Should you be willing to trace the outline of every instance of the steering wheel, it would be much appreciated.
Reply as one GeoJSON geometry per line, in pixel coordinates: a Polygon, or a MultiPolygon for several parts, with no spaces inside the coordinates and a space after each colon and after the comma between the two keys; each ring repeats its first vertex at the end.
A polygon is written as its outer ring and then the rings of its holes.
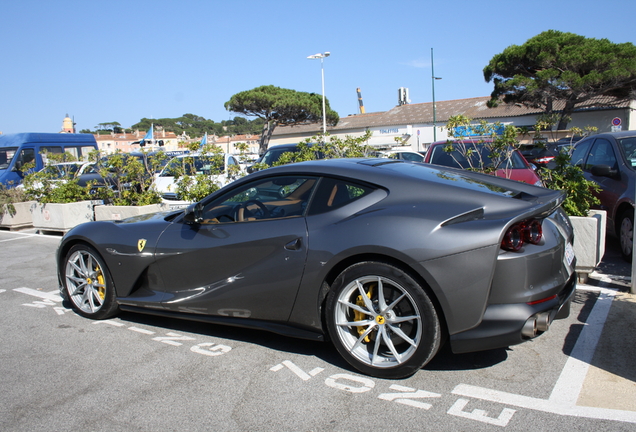
{"type": "Polygon", "coordinates": [[[268,209],[261,201],[255,199],[251,199],[247,201],[238,205],[236,213],[236,221],[243,221],[247,218],[246,213],[254,214],[247,208],[253,204],[258,206],[262,213],[261,218],[270,218],[270,213],[268,209]]]}

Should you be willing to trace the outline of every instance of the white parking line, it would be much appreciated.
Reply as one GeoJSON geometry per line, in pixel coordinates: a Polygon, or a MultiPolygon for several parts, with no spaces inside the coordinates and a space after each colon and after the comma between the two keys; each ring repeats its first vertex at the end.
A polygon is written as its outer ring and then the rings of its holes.
{"type": "Polygon", "coordinates": [[[10,238],[2,240],[0,240],[0,243],[13,241],[16,240],[21,240],[33,238],[40,238],[55,239],[58,241],[60,241],[62,237],[57,235],[38,234],[34,233],[26,233],[11,231],[6,231],[7,234],[16,235],[17,237],[10,238]]]}
{"type": "Polygon", "coordinates": [[[557,381],[549,398],[541,399],[520,395],[464,384],[460,384],[453,389],[453,394],[500,403],[513,406],[562,415],[636,423],[636,412],[593,407],[575,406],[577,401],[598,341],[602,332],[611,305],[616,292],[605,288],[580,287],[576,289],[601,292],[597,300],[557,381]]]}
{"type": "Polygon", "coordinates": [[[58,290],[48,292],[44,292],[40,291],[30,288],[24,287],[20,287],[22,288],[17,288],[12,291],[14,291],[23,293],[32,296],[56,302],[62,302],[63,300],[60,295],[58,290]]]}
{"type": "Polygon", "coordinates": [[[13,237],[15,238],[3,239],[5,240],[0,240],[0,243],[9,242],[18,240],[22,240],[29,239],[29,237],[13,237]]]}

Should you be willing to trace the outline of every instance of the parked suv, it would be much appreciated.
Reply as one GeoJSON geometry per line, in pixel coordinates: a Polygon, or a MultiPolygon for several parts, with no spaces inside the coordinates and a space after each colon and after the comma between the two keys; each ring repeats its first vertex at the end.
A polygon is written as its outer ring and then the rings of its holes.
{"type": "Polygon", "coordinates": [[[586,179],[594,182],[600,186],[601,190],[597,195],[601,202],[600,209],[607,211],[608,230],[618,236],[623,257],[631,262],[634,220],[634,201],[636,177],[636,131],[619,132],[598,134],[579,141],[574,147],[571,160],[572,164],[581,168],[586,179]]]}
{"type": "MultiPolygon", "coordinates": [[[[297,144],[283,144],[270,147],[264,154],[255,161],[253,165],[252,165],[247,168],[247,172],[251,173],[259,170],[255,166],[258,164],[265,164],[270,167],[274,165],[281,157],[284,153],[291,152],[293,153],[301,151],[297,144]]],[[[319,160],[324,158],[324,154],[320,151],[316,151],[316,156],[319,160]]],[[[311,142],[308,146],[312,146],[311,142]]]]}

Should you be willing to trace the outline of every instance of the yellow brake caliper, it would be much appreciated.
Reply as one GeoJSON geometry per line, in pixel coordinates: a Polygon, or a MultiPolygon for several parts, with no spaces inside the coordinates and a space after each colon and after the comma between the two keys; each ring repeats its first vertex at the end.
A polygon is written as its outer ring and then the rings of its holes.
{"type": "MultiPolygon", "coordinates": [[[[354,317],[355,321],[360,321],[364,320],[367,315],[365,313],[354,310],[354,317]]],[[[359,295],[356,300],[356,305],[361,307],[365,307],[365,303],[362,295],[359,295]]],[[[357,326],[356,328],[359,335],[361,336],[366,330],[366,326],[357,326]]],[[[372,296],[373,289],[375,285],[371,285],[366,295],[370,300],[372,296]]],[[[369,343],[371,340],[368,334],[363,340],[364,342],[369,343]]]]}
{"type": "Polygon", "coordinates": [[[100,285],[98,292],[101,299],[102,300],[106,299],[105,298],[105,286],[103,273],[99,267],[95,268],[95,270],[97,274],[97,281],[100,285]]]}

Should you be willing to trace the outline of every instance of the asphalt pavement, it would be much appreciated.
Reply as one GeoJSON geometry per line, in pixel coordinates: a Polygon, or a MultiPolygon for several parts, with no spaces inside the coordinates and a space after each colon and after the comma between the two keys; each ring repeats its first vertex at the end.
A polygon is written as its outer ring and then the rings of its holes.
{"type": "Polygon", "coordinates": [[[60,237],[36,235],[33,229],[18,233],[0,232],[0,303],[3,308],[0,325],[0,430],[96,430],[112,431],[147,430],[308,430],[363,431],[385,423],[401,430],[550,431],[557,429],[589,431],[636,431],[636,379],[634,333],[636,321],[636,295],[629,294],[631,265],[622,260],[615,239],[608,238],[604,259],[585,284],[579,284],[569,317],[554,322],[549,332],[533,340],[504,349],[456,355],[444,349],[424,369],[406,380],[383,380],[361,375],[350,369],[329,344],[292,339],[265,332],[127,313],[111,320],[91,322],[71,312],[58,295],[53,256],[60,237]]]}
{"type": "Polygon", "coordinates": [[[630,293],[631,279],[631,265],[622,259],[617,239],[609,236],[606,242],[606,250],[601,263],[590,276],[585,284],[579,284],[578,289],[585,290],[599,290],[600,298],[609,302],[604,309],[599,301],[599,314],[607,314],[593,357],[589,362],[586,376],[576,405],[597,408],[610,408],[636,412],[636,369],[634,362],[636,355],[636,336],[636,295],[630,293]]]}

